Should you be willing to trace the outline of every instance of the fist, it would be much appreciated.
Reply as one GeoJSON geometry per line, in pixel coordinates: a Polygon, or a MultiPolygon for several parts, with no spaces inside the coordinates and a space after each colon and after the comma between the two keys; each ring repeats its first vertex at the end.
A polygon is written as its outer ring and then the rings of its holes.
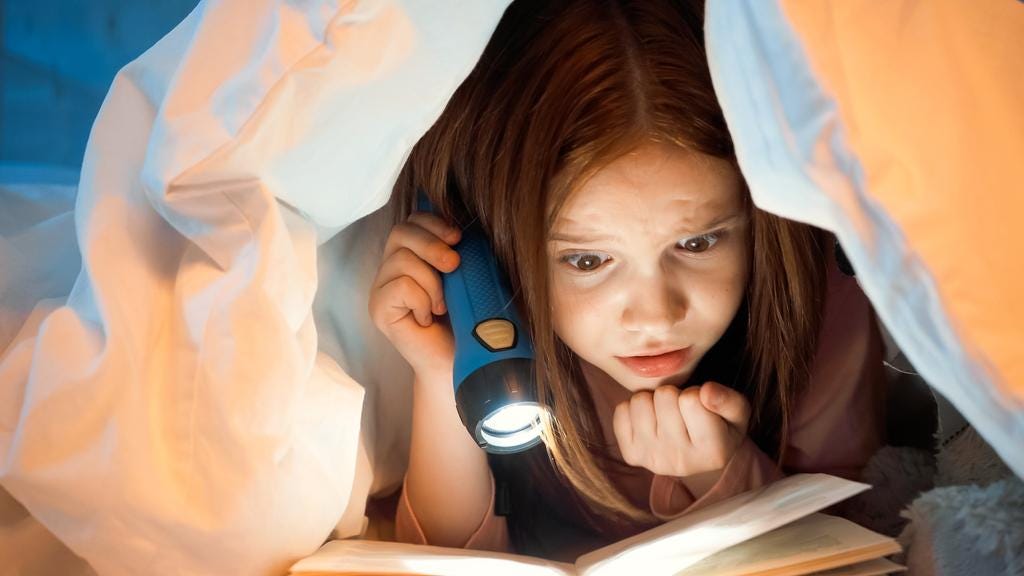
{"type": "Polygon", "coordinates": [[[440,273],[454,271],[459,263],[459,255],[452,247],[460,240],[461,234],[458,228],[450,226],[434,214],[419,212],[412,214],[406,222],[395,226],[387,239],[381,264],[373,283],[368,304],[371,319],[410,364],[418,377],[431,380],[450,380],[454,355],[454,342],[450,327],[444,322],[437,322],[435,317],[444,315],[446,310],[440,273]]]}
{"type": "Polygon", "coordinates": [[[628,400],[616,405],[613,417],[613,429],[622,457],[627,464],[643,468],[660,475],[683,477],[720,470],[727,464],[746,436],[750,413],[750,404],[742,394],[721,384],[710,382],[680,390],[669,385],[659,387],[654,390],[637,392],[628,400]]]}

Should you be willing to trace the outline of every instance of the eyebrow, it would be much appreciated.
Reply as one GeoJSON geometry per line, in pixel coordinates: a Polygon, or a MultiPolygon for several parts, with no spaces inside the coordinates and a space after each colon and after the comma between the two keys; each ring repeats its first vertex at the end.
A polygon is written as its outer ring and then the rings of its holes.
{"type": "Polygon", "coordinates": [[[722,227],[728,224],[735,224],[741,222],[747,218],[746,213],[740,213],[738,214],[733,214],[720,217],[712,221],[703,227],[698,231],[686,230],[684,226],[679,228],[678,232],[682,233],[699,234],[709,232],[722,227]]]}
{"type": "MultiPolygon", "coordinates": [[[[584,233],[580,235],[576,235],[560,233],[551,233],[548,239],[549,242],[561,241],[571,243],[577,243],[581,244],[586,243],[617,240],[617,236],[601,234],[593,235],[588,235],[584,233]]],[[[745,219],[747,215],[741,214],[734,214],[717,218],[706,225],[698,232],[687,229],[685,224],[676,229],[679,234],[686,234],[695,235],[712,231],[727,224],[731,224],[745,219]]]]}
{"type": "Polygon", "coordinates": [[[549,236],[549,241],[562,241],[572,243],[583,243],[603,241],[616,240],[617,236],[605,235],[596,235],[592,236],[582,235],[581,236],[558,233],[554,233],[549,236]]]}

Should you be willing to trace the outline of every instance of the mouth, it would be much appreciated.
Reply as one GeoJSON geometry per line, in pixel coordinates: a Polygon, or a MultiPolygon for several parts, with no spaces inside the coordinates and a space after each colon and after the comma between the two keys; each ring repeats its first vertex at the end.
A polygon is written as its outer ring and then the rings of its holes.
{"type": "Polygon", "coordinates": [[[615,357],[637,375],[646,378],[652,378],[669,376],[678,372],[685,366],[690,355],[690,347],[650,355],[642,355],[623,357],[619,356],[615,357]]]}

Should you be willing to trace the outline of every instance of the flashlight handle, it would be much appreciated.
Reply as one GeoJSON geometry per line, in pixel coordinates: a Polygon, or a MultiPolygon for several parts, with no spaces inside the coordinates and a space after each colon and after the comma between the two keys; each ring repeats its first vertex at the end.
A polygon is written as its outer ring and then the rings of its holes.
{"type": "MultiPolygon", "coordinates": [[[[461,241],[453,247],[460,256],[460,264],[452,273],[441,273],[444,297],[455,342],[453,385],[456,392],[469,376],[484,366],[502,360],[516,358],[532,359],[534,355],[529,337],[525,332],[509,290],[507,280],[482,229],[475,224],[462,231],[461,241]]],[[[417,202],[419,210],[433,212],[432,206],[421,192],[417,202]]]]}

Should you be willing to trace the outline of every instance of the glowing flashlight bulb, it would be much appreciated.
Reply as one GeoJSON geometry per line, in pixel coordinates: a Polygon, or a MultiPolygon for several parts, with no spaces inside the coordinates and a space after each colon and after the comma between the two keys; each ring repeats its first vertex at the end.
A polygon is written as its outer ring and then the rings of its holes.
{"type": "Polygon", "coordinates": [[[486,442],[491,446],[498,449],[507,449],[516,448],[520,450],[536,445],[540,440],[542,406],[532,402],[524,402],[509,405],[488,416],[481,425],[480,432],[486,442]]]}
{"type": "Polygon", "coordinates": [[[519,403],[505,407],[486,419],[484,426],[490,431],[496,433],[511,433],[539,424],[539,407],[535,404],[519,403]]]}

